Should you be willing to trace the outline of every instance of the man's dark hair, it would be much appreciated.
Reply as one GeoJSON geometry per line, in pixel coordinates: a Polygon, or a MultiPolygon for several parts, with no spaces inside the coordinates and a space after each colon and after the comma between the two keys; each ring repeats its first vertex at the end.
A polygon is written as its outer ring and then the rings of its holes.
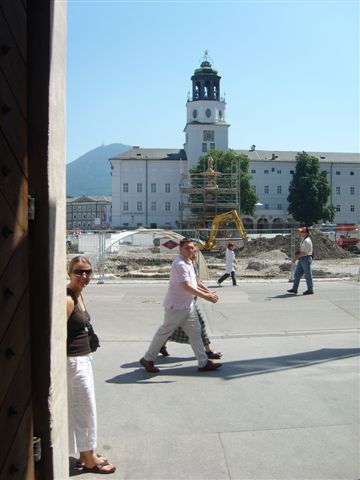
{"type": "Polygon", "coordinates": [[[195,241],[191,238],[190,238],[185,237],[180,240],[179,245],[181,247],[183,247],[185,244],[194,242],[195,241]]]}

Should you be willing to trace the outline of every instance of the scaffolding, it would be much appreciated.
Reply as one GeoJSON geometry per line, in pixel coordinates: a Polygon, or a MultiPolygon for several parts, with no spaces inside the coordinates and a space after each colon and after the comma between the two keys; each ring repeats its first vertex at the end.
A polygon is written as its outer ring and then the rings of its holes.
{"type": "Polygon", "coordinates": [[[209,228],[215,216],[230,210],[235,209],[240,213],[240,162],[233,160],[226,173],[220,172],[216,170],[216,163],[210,155],[207,160],[207,167],[205,170],[205,162],[203,172],[197,173],[188,172],[181,175],[181,181],[180,190],[181,194],[180,207],[180,218],[181,228],[209,228]]]}

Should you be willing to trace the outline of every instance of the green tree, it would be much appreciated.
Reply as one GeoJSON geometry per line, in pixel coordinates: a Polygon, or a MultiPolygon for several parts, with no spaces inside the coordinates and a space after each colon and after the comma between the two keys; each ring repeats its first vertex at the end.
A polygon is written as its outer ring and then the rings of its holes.
{"type": "Polygon", "coordinates": [[[335,214],[335,209],[333,205],[328,206],[327,201],[331,191],[327,178],[327,173],[320,171],[320,163],[318,158],[309,155],[305,152],[301,152],[296,155],[296,165],[295,172],[289,186],[289,194],[287,199],[289,203],[288,210],[293,216],[295,220],[308,226],[318,222],[319,220],[332,221],[335,214]]]}
{"type": "MultiPolygon", "coordinates": [[[[214,169],[223,174],[216,178],[218,186],[226,188],[230,186],[240,188],[240,214],[253,215],[256,209],[256,205],[258,198],[251,186],[251,181],[252,177],[249,173],[249,158],[243,154],[237,154],[233,149],[226,152],[218,150],[212,150],[200,158],[197,164],[193,166],[191,170],[192,178],[191,182],[193,187],[201,188],[205,182],[201,175],[207,168],[209,155],[214,159],[214,169]]],[[[231,194],[222,195],[221,202],[226,203],[226,201],[232,202],[235,195],[231,194]]],[[[202,197],[198,194],[190,194],[190,200],[195,203],[202,201],[202,197]]],[[[217,208],[219,213],[228,210],[228,208],[221,209],[220,203],[217,208]]],[[[200,213],[200,207],[191,209],[193,213],[200,213]]]]}

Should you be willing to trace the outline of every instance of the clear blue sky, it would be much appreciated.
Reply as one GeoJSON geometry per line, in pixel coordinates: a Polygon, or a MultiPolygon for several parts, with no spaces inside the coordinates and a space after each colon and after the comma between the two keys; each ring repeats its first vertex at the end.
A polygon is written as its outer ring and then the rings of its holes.
{"type": "Polygon", "coordinates": [[[67,91],[67,163],[101,144],[120,143],[152,148],[179,148],[183,147],[187,95],[191,88],[191,77],[207,49],[213,66],[221,76],[221,94],[226,94],[226,119],[231,126],[229,130],[229,147],[236,149],[246,149],[255,143],[256,149],[359,152],[359,1],[353,1],[175,1],[96,1],[68,0],[67,91]]]}

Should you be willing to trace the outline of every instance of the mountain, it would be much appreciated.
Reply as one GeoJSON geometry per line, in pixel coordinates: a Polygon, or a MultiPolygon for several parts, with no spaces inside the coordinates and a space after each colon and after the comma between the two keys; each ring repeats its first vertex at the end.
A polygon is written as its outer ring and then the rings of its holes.
{"type": "Polygon", "coordinates": [[[103,145],[89,151],[70,163],[66,165],[66,196],[95,195],[111,195],[111,172],[109,159],[118,155],[131,148],[130,146],[118,143],[107,145],[103,145]]]}

